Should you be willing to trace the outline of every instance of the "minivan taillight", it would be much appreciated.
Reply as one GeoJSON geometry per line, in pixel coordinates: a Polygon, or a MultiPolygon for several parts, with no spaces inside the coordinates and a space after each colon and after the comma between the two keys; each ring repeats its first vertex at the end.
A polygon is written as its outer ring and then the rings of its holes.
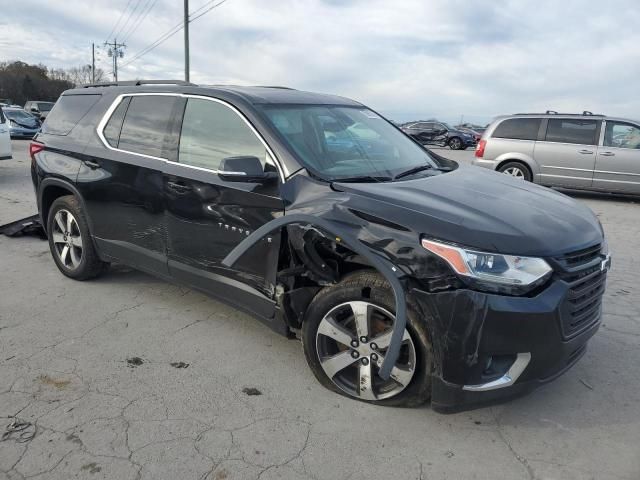
{"type": "Polygon", "coordinates": [[[480,158],[482,158],[484,155],[486,143],[486,140],[482,139],[478,142],[475,152],[475,157],[480,158]]]}
{"type": "Polygon", "coordinates": [[[35,154],[39,153],[40,151],[44,150],[45,146],[43,144],[35,142],[31,142],[29,146],[29,153],[32,159],[32,161],[35,161],[35,154]]]}

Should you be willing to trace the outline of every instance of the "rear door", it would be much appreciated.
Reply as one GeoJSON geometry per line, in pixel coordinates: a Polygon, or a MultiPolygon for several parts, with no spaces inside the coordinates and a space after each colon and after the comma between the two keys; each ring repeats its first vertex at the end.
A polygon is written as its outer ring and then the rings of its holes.
{"type": "Polygon", "coordinates": [[[169,158],[176,153],[178,134],[175,121],[185,101],[180,96],[145,94],[119,97],[119,103],[113,105],[108,121],[97,128],[107,148],[85,152],[94,155],[88,159],[88,167],[82,169],[78,176],[78,185],[81,190],[92,224],[92,232],[101,252],[147,272],[163,275],[168,275],[166,250],[167,246],[163,185],[163,169],[169,158]]]}
{"type": "Polygon", "coordinates": [[[9,126],[9,122],[0,108],[0,160],[5,159],[11,158],[12,153],[12,149],[10,137],[9,126]]]}
{"type": "Polygon", "coordinates": [[[627,193],[640,194],[640,126],[629,122],[606,120],[604,124],[604,130],[603,145],[598,150],[593,181],[593,187],[599,189],[610,191],[617,191],[627,193]]]}
{"type": "Polygon", "coordinates": [[[279,194],[279,181],[264,184],[226,181],[218,175],[218,168],[223,158],[238,156],[254,156],[260,159],[265,170],[277,170],[268,149],[245,118],[230,105],[215,99],[189,97],[186,104],[180,137],[178,162],[167,164],[163,181],[167,214],[169,272],[177,279],[209,293],[229,299],[262,317],[272,317],[274,306],[272,299],[275,283],[275,266],[277,262],[279,246],[279,234],[270,235],[249,251],[238,265],[231,270],[220,263],[228,253],[253,231],[284,212],[284,206],[279,194]]]}
{"type": "Polygon", "coordinates": [[[598,143],[601,120],[574,118],[550,118],[547,120],[546,133],[542,140],[535,143],[534,156],[540,168],[540,182],[545,185],[558,186],[573,188],[591,188],[598,143]]]}

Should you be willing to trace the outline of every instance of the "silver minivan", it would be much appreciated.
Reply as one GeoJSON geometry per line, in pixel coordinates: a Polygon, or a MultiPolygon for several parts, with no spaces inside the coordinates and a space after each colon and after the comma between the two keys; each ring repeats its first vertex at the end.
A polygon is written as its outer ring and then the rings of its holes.
{"type": "Polygon", "coordinates": [[[640,194],[640,122],[594,114],[587,112],[580,114],[563,114],[549,111],[544,114],[520,114],[498,117],[489,126],[477,146],[473,164],[492,169],[530,181],[547,186],[636,194],[640,194]]]}

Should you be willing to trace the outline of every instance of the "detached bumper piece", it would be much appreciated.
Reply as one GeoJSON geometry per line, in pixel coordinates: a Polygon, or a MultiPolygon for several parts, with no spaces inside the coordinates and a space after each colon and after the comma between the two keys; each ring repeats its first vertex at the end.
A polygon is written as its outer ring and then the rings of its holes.
{"type": "Polygon", "coordinates": [[[38,214],[28,217],[0,226],[0,234],[10,237],[29,236],[37,236],[43,239],[47,238],[45,231],[40,220],[40,216],[38,214]]]}

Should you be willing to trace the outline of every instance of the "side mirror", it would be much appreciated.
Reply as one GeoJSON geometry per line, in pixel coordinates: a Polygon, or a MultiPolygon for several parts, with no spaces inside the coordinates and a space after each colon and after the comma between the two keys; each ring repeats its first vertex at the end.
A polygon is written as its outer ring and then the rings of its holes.
{"type": "Polygon", "coordinates": [[[278,177],[276,172],[265,172],[259,159],[254,156],[236,156],[234,157],[228,157],[223,159],[220,164],[218,173],[221,178],[227,181],[238,182],[256,182],[261,183],[278,177]]]}

